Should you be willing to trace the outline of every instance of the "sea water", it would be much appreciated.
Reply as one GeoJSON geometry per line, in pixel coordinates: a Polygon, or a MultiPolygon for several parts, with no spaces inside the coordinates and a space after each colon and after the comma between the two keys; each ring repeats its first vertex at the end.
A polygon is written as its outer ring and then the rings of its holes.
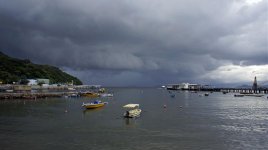
{"type": "Polygon", "coordinates": [[[175,150],[182,149],[197,150],[202,149],[221,150],[233,150],[238,149],[245,150],[268,149],[268,104],[267,95],[263,97],[234,97],[234,93],[223,94],[215,92],[208,95],[210,96],[199,96],[203,93],[194,93],[187,91],[175,91],[169,92],[165,89],[151,88],[109,88],[108,91],[114,93],[113,97],[97,98],[109,103],[99,109],[86,110],[80,106],[84,103],[96,100],[84,97],[78,98],[58,98],[31,100],[9,100],[0,102],[0,142],[1,150],[16,150],[20,149],[47,150],[71,150],[75,149],[80,150],[175,150]],[[127,119],[122,117],[125,110],[122,106],[129,103],[139,103],[142,110],[141,117],[134,119],[127,119]]]}

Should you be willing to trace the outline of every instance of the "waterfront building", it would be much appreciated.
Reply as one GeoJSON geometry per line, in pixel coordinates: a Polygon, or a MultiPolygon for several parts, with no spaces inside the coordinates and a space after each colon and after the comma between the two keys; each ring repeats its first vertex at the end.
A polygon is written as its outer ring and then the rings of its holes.
{"type": "Polygon", "coordinates": [[[48,84],[49,86],[50,80],[48,79],[35,79],[37,80],[37,84],[42,84],[40,83],[44,84],[48,84]]]}
{"type": "Polygon", "coordinates": [[[28,84],[29,85],[37,85],[37,83],[38,85],[37,80],[33,79],[26,79],[29,81],[28,84]]]}
{"type": "Polygon", "coordinates": [[[31,86],[25,85],[14,85],[13,88],[14,91],[17,92],[30,92],[31,90],[31,86]]]}
{"type": "Polygon", "coordinates": [[[189,84],[188,87],[189,90],[200,90],[201,89],[201,85],[199,84],[189,84]]]}
{"type": "Polygon", "coordinates": [[[29,85],[34,86],[40,84],[44,85],[43,84],[49,85],[50,81],[49,79],[26,79],[29,81],[28,84],[29,85]]]}
{"type": "Polygon", "coordinates": [[[202,86],[198,84],[184,83],[180,83],[178,84],[169,84],[165,87],[167,87],[167,89],[180,90],[199,90],[201,87],[202,86]]]}

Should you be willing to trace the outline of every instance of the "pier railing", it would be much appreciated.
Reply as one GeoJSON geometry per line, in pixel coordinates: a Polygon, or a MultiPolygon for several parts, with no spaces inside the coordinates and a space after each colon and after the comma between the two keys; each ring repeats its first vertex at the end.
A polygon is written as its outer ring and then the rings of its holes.
{"type": "Polygon", "coordinates": [[[263,94],[268,94],[268,88],[259,88],[254,90],[250,88],[216,88],[212,87],[214,88],[209,88],[203,87],[196,89],[179,89],[172,87],[174,88],[166,88],[169,90],[182,90],[197,91],[203,91],[216,92],[237,93],[248,93],[263,94]]]}
{"type": "Polygon", "coordinates": [[[260,94],[258,93],[262,94],[260,93],[264,94],[268,94],[268,88],[257,89],[255,90],[248,88],[201,88],[200,91],[211,91],[220,92],[224,92],[239,93],[253,93],[260,94]]]}

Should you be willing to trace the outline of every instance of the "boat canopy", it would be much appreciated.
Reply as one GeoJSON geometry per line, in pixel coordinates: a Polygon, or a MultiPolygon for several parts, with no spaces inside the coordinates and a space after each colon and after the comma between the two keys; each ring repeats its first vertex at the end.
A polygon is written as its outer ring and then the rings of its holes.
{"type": "Polygon", "coordinates": [[[128,104],[123,106],[125,108],[135,108],[139,107],[139,104],[128,104]]]}

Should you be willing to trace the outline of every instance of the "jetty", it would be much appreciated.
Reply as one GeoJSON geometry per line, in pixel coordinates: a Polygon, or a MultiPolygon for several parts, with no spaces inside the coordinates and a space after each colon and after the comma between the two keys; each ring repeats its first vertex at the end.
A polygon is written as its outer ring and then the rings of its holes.
{"type": "Polygon", "coordinates": [[[58,97],[62,97],[62,96],[70,94],[71,93],[61,92],[54,93],[50,92],[46,92],[48,93],[0,93],[0,100],[4,100],[11,99],[9,100],[16,99],[32,99],[45,98],[58,97]]]}
{"type": "Polygon", "coordinates": [[[28,100],[35,99],[43,98],[62,97],[76,97],[80,96],[81,92],[91,90],[95,90],[100,89],[101,85],[71,85],[73,86],[67,85],[62,85],[58,86],[52,85],[43,86],[35,85],[30,86],[28,85],[6,85],[8,84],[2,85],[0,83],[0,100],[25,99],[30,99],[28,100]]]}
{"type": "Polygon", "coordinates": [[[183,89],[171,88],[167,88],[167,90],[180,90],[197,91],[214,92],[221,92],[225,94],[228,93],[233,93],[250,94],[268,94],[268,88],[261,88],[257,89],[247,88],[211,88],[201,87],[197,89],[183,89]]]}
{"type": "Polygon", "coordinates": [[[222,92],[239,93],[247,95],[254,94],[268,94],[268,88],[258,89],[253,90],[255,89],[247,89],[241,88],[243,89],[239,88],[215,88],[217,89],[212,89],[220,92],[222,92]]]}
{"type": "Polygon", "coordinates": [[[252,86],[253,87],[249,87],[231,88],[218,88],[213,86],[207,85],[193,84],[187,83],[173,84],[169,84],[165,86],[161,86],[169,90],[181,90],[198,91],[217,92],[222,92],[223,94],[230,93],[239,93],[244,95],[245,96],[252,96],[252,94],[268,94],[268,88],[264,86],[259,86],[257,83],[257,77],[255,76],[252,86]]]}

